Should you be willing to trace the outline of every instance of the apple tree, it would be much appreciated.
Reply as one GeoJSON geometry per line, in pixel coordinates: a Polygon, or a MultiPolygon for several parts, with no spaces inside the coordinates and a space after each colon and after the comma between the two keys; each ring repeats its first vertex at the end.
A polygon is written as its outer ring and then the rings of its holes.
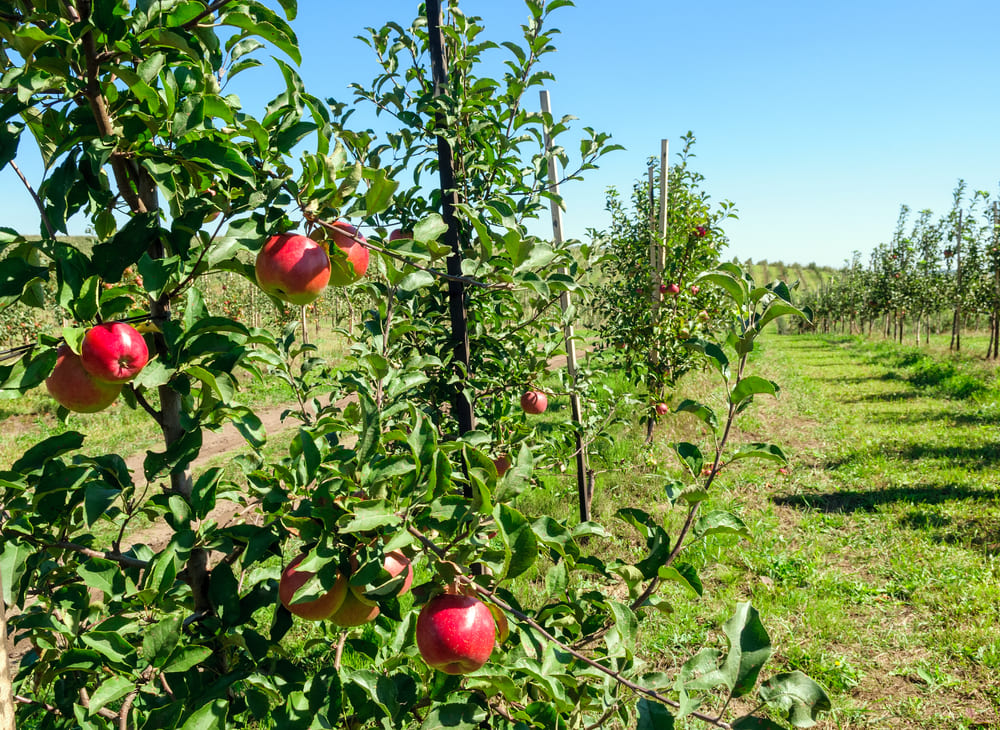
{"type": "MultiPolygon", "coordinates": [[[[568,2],[529,0],[522,41],[484,42],[480,22],[451,7],[442,29],[426,14],[407,27],[391,23],[369,34],[387,72],[359,94],[403,123],[381,144],[372,132],[348,129],[349,109],[309,94],[296,70],[295,1],[281,0],[280,12],[254,0],[138,2],[0,2],[1,164],[19,172],[18,158],[34,142],[46,166],[41,182],[24,181],[39,210],[38,237],[4,228],[0,306],[53,307],[66,324],[59,332],[43,332],[15,363],[0,367],[0,393],[13,397],[51,378],[60,350],[76,355],[89,332],[102,323],[131,323],[144,332],[151,360],[118,396],[161,428],[164,448],[148,452],[140,474],[129,471],[121,454],[91,453],[81,432],[68,427],[31,448],[0,474],[0,571],[11,636],[31,644],[15,671],[12,687],[21,725],[40,728],[570,727],[607,723],[672,727],[675,714],[721,727],[809,726],[830,703],[819,686],[796,671],[757,681],[772,648],[757,611],[742,603],[724,627],[725,648],[705,647],[669,675],[651,671],[638,634],[641,618],[667,605],[656,590],[668,581],[700,594],[698,572],[684,560],[686,547],[715,534],[746,534],[737,516],[699,510],[724,465],[743,458],[783,459],[780,449],[769,444],[729,445],[728,436],[738,414],[778,386],[746,372],[747,357],[760,330],[778,316],[799,314],[783,288],[758,287],[736,270],[721,268],[689,284],[717,288],[738,316],[729,350],[698,337],[688,343],[719,375],[727,413],[687,400],[677,408],[702,422],[714,452],[677,445],[690,476],[664,489],[683,517],[673,521],[627,506],[617,516],[644,537],[645,553],[635,561],[601,558],[605,527],[522,513],[517,496],[530,487],[537,440],[513,404],[560,345],[547,337],[558,292],[576,287],[571,254],[525,234],[524,219],[538,211],[546,194],[540,133],[564,131],[568,121],[526,112],[523,95],[548,77],[536,65],[553,48],[547,15],[568,2]],[[300,230],[326,242],[334,268],[348,257],[330,234],[343,218],[358,224],[373,260],[362,288],[374,303],[348,366],[335,371],[297,337],[295,322],[278,332],[247,325],[209,307],[202,290],[207,277],[228,273],[255,283],[254,259],[274,235],[300,230]],[[276,456],[256,414],[241,401],[241,378],[282,378],[296,392],[298,429],[276,456]],[[266,48],[285,82],[260,119],[248,114],[224,84],[258,65],[266,48]],[[227,422],[243,433],[249,449],[226,468],[191,469],[205,433],[227,422]],[[473,606],[479,632],[475,656],[463,656],[430,615],[453,603],[473,606]],[[440,169],[442,145],[453,153],[454,185],[434,194],[421,173],[440,169]],[[507,73],[499,81],[475,75],[480,55],[505,49],[507,73]],[[96,236],[93,246],[73,245],[60,235],[76,215],[86,216],[96,236]],[[154,545],[132,538],[140,520],[166,525],[168,538],[154,545]],[[731,723],[722,717],[734,698],[754,697],[755,710],[731,723]],[[428,70],[423,58],[441,42],[451,71],[428,70]],[[499,446],[511,450],[512,467],[501,476],[493,459],[499,446]],[[457,343],[454,314],[463,307],[468,330],[457,343]],[[231,502],[243,519],[221,520],[217,507],[231,502]],[[39,282],[53,286],[52,300],[37,297],[39,282]],[[463,402],[472,407],[472,424],[459,420],[463,402]],[[404,172],[418,175],[410,189],[399,186],[404,172]]],[[[590,167],[609,146],[605,136],[586,129],[577,170],[590,167]]]]}
{"type": "Polygon", "coordinates": [[[704,177],[692,167],[694,134],[687,133],[679,162],[669,168],[667,192],[667,239],[661,243],[666,251],[662,268],[650,259],[650,245],[659,235],[654,224],[654,194],[649,185],[660,186],[658,164],[651,161],[651,179],[634,184],[629,208],[615,189],[610,189],[607,205],[612,220],[610,229],[600,234],[602,285],[598,288],[594,305],[601,318],[600,332],[604,346],[616,353],[615,362],[637,383],[645,386],[650,402],[648,423],[652,434],[653,404],[662,400],[679,378],[699,361],[696,354],[685,344],[688,339],[707,333],[723,318],[723,301],[716,292],[695,283],[695,277],[719,263],[719,253],[727,243],[722,226],[726,219],[735,217],[735,207],[728,201],[713,205],[707,192],[700,187],[704,177]]]}

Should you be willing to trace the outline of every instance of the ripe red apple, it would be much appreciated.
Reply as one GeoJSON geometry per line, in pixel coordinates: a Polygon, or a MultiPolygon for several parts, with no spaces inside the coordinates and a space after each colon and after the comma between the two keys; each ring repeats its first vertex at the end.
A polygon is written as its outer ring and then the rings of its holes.
{"type": "Polygon", "coordinates": [[[413,581],[414,573],[411,561],[399,550],[395,550],[385,554],[384,567],[394,578],[405,571],[406,574],[402,585],[397,595],[403,595],[409,591],[413,581]]]}
{"type": "Polygon", "coordinates": [[[349,587],[341,605],[329,618],[333,623],[343,627],[353,627],[362,625],[375,619],[380,613],[379,606],[365,602],[358,596],[353,587],[349,587]]]}
{"type": "Polygon", "coordinates": [[[310,303],[320,295],[331,278],[330,259],[323,247],[308,237],[297,234],[286,233],[272,236],[258,254],[255,264],[255,271],[258,284],[265,292],[291,304],[302,305],[310,303]]]}
{"type": "Polygon", "coordinates": [[[388,240],[391,242],[402,239],[411,240],[413,239],[413,230],[395,229],[389,235],[388,240]]]}
{"type": "Polygon", "coordinates": [[[425,662],[431,667],[452,675],[469,673],[483,666],[488,660],[494,647],[496,631],[493,615],[483,602],[472,596],[449,594],[441,594],[432,599],[423,607],[418,616],[415,630],[418,649],[425,662]]]}
{"type": "Polygon", "coordinates": [[[296,570],[296,566],[304,559],[305,554],[300,554],[283,570],[279,583],[279,600],[292,614],[308,620],[316,621],[325,620],[341,608],[348,592],[348,584],[346,576],[340,575],[330,590],[319,598],[312,601],[297,603],[292,602],[294,595],[298,589],[314,576],[313,572],[296,570]]]}
{"type": "Polygon", "coordinates": [[[533,390],[527,392],[522,395],[520,402],[522,408],[525,413],[537,415],[543,413],[547,408],[547,397],[545,393],[537,390],[533,390]]]}
{"type": "Polygon", "coordinates": [[[696,285],[692,285],[690,288],[690,291],[692,295],[696,295],[700,292],[700,287],[696,285]]]}
{"type": "Polygon", "coordinates": [[[704,237],[707,233],[707,227],[698,225],[696,228],[696,234],[698,238],[704,237]]]}
{"type": "Polygon", "coordinates": [[[675,283],[672,283],[666,286],[666,292],[672,294],[670,295],[676,296],[680,291],[679,285],[675,283]]]}
{"type": "Polygon", "coordinates": [[[333,242],[347,257],[346,261],[338,257],[331,257],[332,267],[330,283],[335,286],[346,286],[354,283],[360,279],[365,273],[369,264],[369,251],[365,245],[366,241],[365,237],[360,235],[355,227],[344,221],[336,221],[329,230],[333,242]]]}
{"type": "Polygon", "coordinates": [[[498,476],[501,477],[510,469],[511,463],[507,455],[505,453],[493,460],[498,476]]]}
{"type": "Polygon", "coordinates": [[[83,366],[92,377],[103,382],[120,384],[131,380],[144,368],[148,361],[148,349],[142,335],[130,324],[118,322],[100,324],[88,331],[82,340],[80,357],[83,366]]]}
{"type": "Polygon", "coordinates": [[[670,408],[668,404],[660,402],[654,406],[655,412],[659,415],[665,415],[670,412],[670,408]]]}
{"type": "Polygon", "coordinates": [[[64,344],[58,348],[55,368],[45,382],[48,392],[58,403],[71,411],[82,413],[93,413],[108,407],[118,396],[122,388],[121,384],[106,383],[96,380],[84,369],[80,356],[76,355],[68,345],[64,344]]]}

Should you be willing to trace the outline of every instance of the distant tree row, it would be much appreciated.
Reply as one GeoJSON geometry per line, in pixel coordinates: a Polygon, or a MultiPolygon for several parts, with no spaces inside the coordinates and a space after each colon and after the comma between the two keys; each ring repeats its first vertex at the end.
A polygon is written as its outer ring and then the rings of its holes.
{"type": "Polygon", "coordinates": [[[931,332],[951,331],[951,350],[961,350],[962,332],[986,326],[990,335],[986,357],[997,358],[1000,341],[1000,199],[983,190],[969,193],[965,182],[961,179],[954,190],[952,209],[937,219],[931,210],[921,210],[914,216],[910,207],[903,204],[892,239],[874,248],[866,266],[857,251],[842,272],[805,297],[814,314],[814,324],[821,331],[838,331],[854,333],[877,332],[902,342],[909,336],[915,344],[927,343],[931,332]]]}

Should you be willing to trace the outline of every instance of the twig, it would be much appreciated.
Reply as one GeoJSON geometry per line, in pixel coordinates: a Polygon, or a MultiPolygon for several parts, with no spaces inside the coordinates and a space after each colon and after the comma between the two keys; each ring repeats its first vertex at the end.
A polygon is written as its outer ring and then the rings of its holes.
{"type": "Polygon", "coordinates": [[[37,207],[50,238],[55,239],[56,234],[52,225],[49,220],[43,203],[25,176],[17,165],[15,161],[11,160],[8,164],[11,166],[33,199],[37,207]]]}

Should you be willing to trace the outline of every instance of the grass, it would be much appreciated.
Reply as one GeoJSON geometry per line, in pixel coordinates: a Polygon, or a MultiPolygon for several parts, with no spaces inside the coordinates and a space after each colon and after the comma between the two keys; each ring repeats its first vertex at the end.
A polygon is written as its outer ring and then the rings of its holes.
{"type": "MultiPolygon", "coordinates": [[[[724,646],[718,628],[738,601],[751,599],[770,632],[776,652],[763,675],[799,668],[826,686],[836,707],[821,728],[955,728],[1000,727],[1000,508],[998,394],[995,367],[969,356],[948,356],[938,341],[927,351],[849,338],[809,335],[768,338],[751,371],[780,382],[781,399],[760,399],[741,421],[737,439],[775,441],[792,456],[786,474],[763,462],[725,471],[705,509],[727,509],[738,513],[751,530],[754,539],[711,538],[685,555],[700,571],[706,590],[700,601],[673,584],[662,589],[675,610],[669,617],[655,616],[643,624],[642,651],[670,671],[703,645],[724,646]]],[[[678,516],[665,509],[661,486],[678,467],[667,445],[673,440],[698,438],[698,431],[681,417],[659,427],[653,445],[642,445],[642,427],[636,422],[605,449],[609,468],[598,477],[593,514],[611,530],[611,537],[593,548],[605,557],[637,558],[642,547],[627,527],[613,517],[616,508],[630,504],[663,514],[676,531],[678,516]]],[[[523,511],[574,519],[573,474],[544,476],[521,500],[523,511]]],[[[702,373],[684,379],[676,396],[718,401],[716,385],[702,373]]],[[[537,584],[515,588],[526,594],[542,592],[537,584]]]]}

